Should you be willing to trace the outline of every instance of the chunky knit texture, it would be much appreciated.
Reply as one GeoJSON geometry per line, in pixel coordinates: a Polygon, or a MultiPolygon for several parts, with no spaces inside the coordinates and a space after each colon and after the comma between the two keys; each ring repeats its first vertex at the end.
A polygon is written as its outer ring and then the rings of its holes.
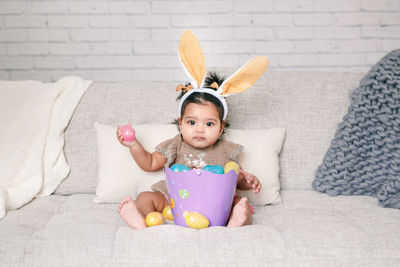
{"type": "Polygon", "coordinates": [[[366,195],[378,197],[381,206],[400,209],[400,49],[391,52],[379,61],[362,79],[359,86],[352,94],[352,103],[338,128],[320,167],[316,170],[316,177],[313,183],[313,189],[332,195],[366,195]]]}

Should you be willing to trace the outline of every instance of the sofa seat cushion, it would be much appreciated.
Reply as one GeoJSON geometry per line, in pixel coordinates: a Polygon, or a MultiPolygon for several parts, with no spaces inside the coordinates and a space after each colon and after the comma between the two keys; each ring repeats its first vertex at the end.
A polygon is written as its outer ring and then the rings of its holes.
{"type": "Polygon", "coordinates": [[[225,265],[237,264],[241,265],[267,262],[271,265],[297,266],[302,264],[318,266],[360,265],[381,266],[394,265],[400,261],[400,211],[393,209],[383,209],[377,206],[374,198],[363,196],[345,196],[332,197],[309,190],[282,190],[283,205],[255,207],[252,225],[238,228],[213,227],[202,230],[195,230],[170,224],[139,230],[130,229],[120,218],[115,204],[93,204],[94,194],[79,194],[68,196],[53,195],[48,197],[35,199],[32,203],[17,211],[10,212],[0,223],[0,266],[53,266],[58,263],[67,266],[114,266],[140,264],[195,264],[216,265],[223,259],[225,265]]]}

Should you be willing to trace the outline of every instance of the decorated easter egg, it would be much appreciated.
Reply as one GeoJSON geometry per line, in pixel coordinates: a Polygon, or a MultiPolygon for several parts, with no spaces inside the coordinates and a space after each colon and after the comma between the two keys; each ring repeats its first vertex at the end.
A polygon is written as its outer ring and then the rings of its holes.
{"type": "Polygon", "coordinates": [[[173,220],[173,216],[171,207],[170,206],[166,206],[163,210],[162,215],[163,213],[164,218],[168,220],[173,220]]]}
{"type": "Polygon", "coordinates": [[[161,213],[159,212],[151,212],[148,214],[147,215],[145,219],[145,222],[147,226],[153,226],[160,225],[164,223],[164,219],[161,213]]]}
{"type": "Polygon", "coordinates": [[[207,165],[202,169],[213,173],[220,174],[224,174],[224,168],[220,165],[207,165]]]}
{"type": "Polygon", "coordinates": [[[180,197],[184,198],[184,199],[188,198],[189,194],[189,191],[185,189],[180,189],[178,192],[180,197]]]}
{"type": "Polygon", "coordinates": [[[200,229],[207,228],[209,225],[209,221],[206,217],[201,214],[197,212],[190,212],[186,215],[185,220],[186,224],[190,227],[196,229],[200,229]]]}
{"type": "Polygon", "coordinates": [[[227,173],[231,170],[233,169],[233,171],[234,169],[236,174],[239,174],[240,169],[239,165],[235,162],[233,161],[229,161],[231,162],[227,162],[224,167],[224,172],[227,173]]]}
{"type": "Polygon", "coordinates": [[[135,132],[131,125],[129,124],[127,124],[120,127],[120,131],[122,136],[123,141],[133,141],[135,138],[135,132]]]}
{"type": "Polygon", "coordinates": [[[169,168],[173,171],[176,172],[189,171],[190,169],[190,168],[182,164],[174,164],[169,168]]]}

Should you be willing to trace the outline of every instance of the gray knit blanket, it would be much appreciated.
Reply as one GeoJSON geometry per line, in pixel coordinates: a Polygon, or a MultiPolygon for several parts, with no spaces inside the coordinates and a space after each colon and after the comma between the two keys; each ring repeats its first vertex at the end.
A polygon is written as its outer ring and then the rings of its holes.
{"type": "Polygon", "coordinates": [[[391,52],[381,59],[362,79],[359,86],[352,94],[351,99],[352,103],[338,128],[322,163],[316,172],[316,177],[312,184],[314,189],[332,196],[339,195],[365,195],[378,197],[380,206],[400,209],[400,49],[391,52]]]}

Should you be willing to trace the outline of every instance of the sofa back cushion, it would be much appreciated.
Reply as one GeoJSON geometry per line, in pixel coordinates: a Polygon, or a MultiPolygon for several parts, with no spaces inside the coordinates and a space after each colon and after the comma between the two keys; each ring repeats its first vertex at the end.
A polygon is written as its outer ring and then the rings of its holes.
{"type": "MultiPolygon", "coordinates": [[[[250,89],[238,95],[233,95],[228,98],[229,113],[227,119],[233,129],[256,129],[276,127],[283,127],[287,128],[285,143],[280,156],[281,172],[281,189],[310,189],[316,168],[319,166],[333,136],[338,123],[346,112],[350,102],[349,96],[351,91],[357,87],[364,73],[339,73],[280,71],[268,69],[262,78],[250,89]]],[[[95,193],[97,182],[97,150],[93,123],[97,122],[115,126],[129,122],[133,124],[169,124],[177,117],[177,105],[175,88],[177,84],[167,83],[149,83],[135,82],[133,83],[94,83],[89,89],[76,110],[65,135],[66,140],[65,147],[66,156],[71,168],[71,174],[59,187],[55,193],[61,194],[84,193],[95,193]]],[[[223,70],[223,74],[231,74],[234,70],[223,70]]]]}

